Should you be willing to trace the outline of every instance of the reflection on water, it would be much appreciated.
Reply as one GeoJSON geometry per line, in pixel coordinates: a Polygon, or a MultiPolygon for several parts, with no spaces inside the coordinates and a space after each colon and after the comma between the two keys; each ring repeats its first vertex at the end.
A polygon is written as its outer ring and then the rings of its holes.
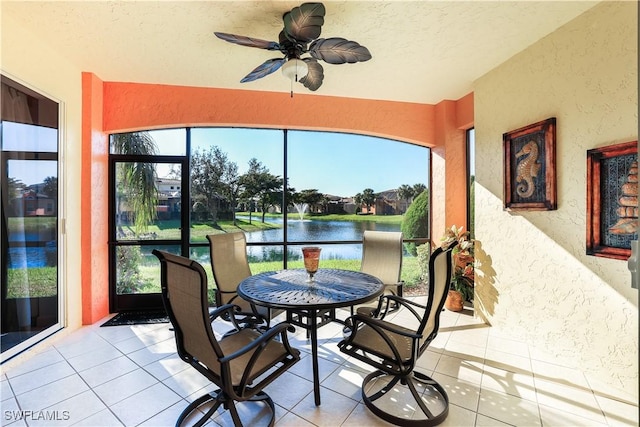
{"type": "MultiPolygon", "coordinates": [[[[311,220],[288,220],[287,237],[290,245],[296,242],[318,241],[361,241],[364,230],[391,231],[400,231],[400,224],[377,223],[372,221],[333,221],[311,220]]],[[[361,245],[313,245],[322,247],[322,259],[357,259],[361,257],[361,245]]],[[[284,228],[257,231],[246,234],[248,243],[276,242],[284,240],[284,228]]],[[[248,255],[255,261],[266,261],[270,260],[269,252],[275,249],[271,247],[256,247],[248,246],[248,255]]],[[[301,254],[299,249],[294,249],[290,246],[288,260],[300,259],[301,254]]],[[[283,220],[270,218],[267,222],[282,224],[283,220]]],[[[281,253],[278,259],[282,259],[281,253]]]]}

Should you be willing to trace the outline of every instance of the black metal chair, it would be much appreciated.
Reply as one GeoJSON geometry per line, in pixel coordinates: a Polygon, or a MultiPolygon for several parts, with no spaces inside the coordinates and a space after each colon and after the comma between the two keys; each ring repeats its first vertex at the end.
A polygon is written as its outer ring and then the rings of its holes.
{"type": "MultiPolygon", "coordinates": [[[[432,426],[443,422],[448,414],[449,400],[443,387],[430,377],[414,370],[417,361],[437,335],[440,315],[448,292],[452,274],[452,245],[447,248],[436,248],[429,259],[429,274],[428,297],[426,306],[395,295],[384,295],[380,297],[376,311],[377,315],[372,317],[364,313],[358,313],[345,320],[351,329],[350,334],[337,345],[342,352],[372,366],[377,370],[366,376],[362,385],[362,395],[365,405],[376,415],[386,421],[400,426],[432,426]],[[416,328],[409,328],[405,320],[401,326],[385,319],[394,303],[415,317],[416,328]],[[424,394],[416,389],[416,383],[421,383],[425,389],[424,394]],[[403,402],[404,397],[399,397],[398,392],[416,401],[403,402]]],[[[397,316],[404,315],[403,310],[397,316]]]]}
{"type": "Polygon", "coordinates": [[[229,411],[235,426],[243,426],[235,402],[257,402],[270,408],[270,427],[274,424],[275,412],[273,400],[262,390],[299,360],[299,351],[291,347],[288,340],[287,328],[293,328],[287,323],[279,323],[263,333],[251,328],[240,328],[233,313],[240,308],[232,304],[226,304],[209,313],[207,298],[207,280],[205,271],[197,261],[154,249],[153,254],[161,261],[161,275],[162,297],[167,313],[174,329],[178,356],[220,388],[197,399],[187,406],[176,421],[176,427],[199,414],[201,408],[205,414],[193,425],[200,426],[207,422],[220,406],[229,411]],[[225,314],[236,329],[219,339],[215,337],[211,322],[225,314]]]}

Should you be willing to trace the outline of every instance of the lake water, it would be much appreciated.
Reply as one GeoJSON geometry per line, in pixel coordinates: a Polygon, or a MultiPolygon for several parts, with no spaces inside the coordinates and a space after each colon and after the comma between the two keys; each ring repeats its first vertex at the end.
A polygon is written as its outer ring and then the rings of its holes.
{"type": "MultiPolygon", "coordinates": [[[[287,229],[288,241],[361,241],[363,232],[367,230],[388,231],[399,231],[401,227],[397,224],[377,223],[370,221],[324,221],[302,220],[289,220],[287,229]]],[[[14,247],[9,249],[10,264],[8,268],[41,267],[47,266],[47,259],[56,259],[46,253],[56,249],[45,243],[45,246],[33,247],[14,247]]],[[[317,245],[323,248],[322,259],[356,259],[361,257],[361,244],[347,244],[345,245],[317,245]]],[[[280,242],[284,240],[284,228],[277,228],[247,233],[247,241],[251,243],[280,242]]],[[[247,248],[248,255],[252,261],[257,261],[273,259],[281,259],[281,248],[270,246],[251,246],[247,248]]],[[[289,246],[290,259],[297,259],[300,255],[299,246],[289,246]]],[[[12,235],[10,240],[16,241],[26,236],[25,241],[33,241],[38,239],[31,235],[25,236],[12,235]]],[[[197,255],[195,258],[208,257],[208,249],[195,251],[197,255]]],[[[269,218],[268,222],[282,224],[282,220],[269,218]]],[[[153,247],[146,247],[142,253],[150,253],[153,247]]],[[[260,222],[260,216],[251,218],[255,222],[260,222]]],[[[248,221],[248,217],[242,218],[248,221]]]]}
{"type": "MultiPolygon", "coordinates": [[[[400,231],[400,224],[377,223],[369,221],[338,221],[288,220],[287,237],[289,242],[302,241],[362,241],[362,233],[366,230],[389,231],[400,231]]],[[[324,245],[318,244],[322,249],[322,259],[355,259],[361,257],[361,245],[324,245]]],[[[279,228],[247,233],[247,242],[252,243],[258,243],[280,241],[284,240],[284,228],[279,228]]],[[[274,249],[269,247],[255,247],[249,246],[247,251],[250,258],[257,260],[265,260],[270,258],[269,251],[274,249]]],[[[290,247],[291,258],[297,258],[300,254],[297,246],[290,247]]],[[[282,220],[269,218],[269,222],[282,224],[282,220]]]]}

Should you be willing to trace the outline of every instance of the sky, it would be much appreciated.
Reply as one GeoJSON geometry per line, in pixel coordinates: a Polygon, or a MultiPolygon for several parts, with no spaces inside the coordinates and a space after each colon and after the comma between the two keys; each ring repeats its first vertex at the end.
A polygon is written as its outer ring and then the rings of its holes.
{"type": "MultiPolygon", "coordinates": [[[[377,192],[398,188],[402,184],[412,185],[419,183],[427,185],[428,177],[428,158],[429,152],[426,148],[396,141],[357,135],[329,132],[289,131],[287,138],[288,158],[287,173],[290,185],[298,191],[309,189],[317,189],[320,193],[349,197],[370,188],[377,192]]],[[[239,173],[246,173],[248,161],[254,157],[267,167],[272,174],[283,175],[283,130],[235,129],[192,129],[192,150],[217,145],[233,161],[238,165],[239,173]]]]}
{"type": "MultiPolygon", "coordinates": [[[[397,188],[401,185],[427,184],[429,150],[423,147],[386,139],[357,135],[331,132],[289,131],[287,135],[289,184],[297,191],[315,189],[322,193],[346,197],[354,196],[368,187],[378,192],[397,188]]],[[[247,172],[249,159],[256,158],[273,174],[281,177],[284,173],[284,134],[283,130],[232,128],[192,128],[191,133],[192,151],[207,150],[212,146],[217,146],[237,165],[239,174],[247,172]]],[[[22,125],[3,127],[3,150],[36,151],[56,151],[57,135],[55,130],[22,125]]],[[[56,162],[40,162],[36,168],[30,162],[14,161],[8,174],[28,185],[43,182],[47,176],[57,176],[56,162]]],[[[159,148],[160,154],[173,155],[184,155],[186,151],[186,132],[184,128],[150,131],[159,148]]],[[[164,166],[157,169],[159,177],[166,177],[170,167],[164,166]]]]}
{"type": "MultiPolygon", "coordinates": [[[[3,121],[2,126],[2,151],[24,151],[57,152],[58,134],[56,129],[22,124],[3,121]]],[[[45,160],[30,161],[24,160],[10,160],[8,166],[8,176],[19,180],[26,185],[42,183],[46,177],[58,177],[57,161],[45,160]]]]}

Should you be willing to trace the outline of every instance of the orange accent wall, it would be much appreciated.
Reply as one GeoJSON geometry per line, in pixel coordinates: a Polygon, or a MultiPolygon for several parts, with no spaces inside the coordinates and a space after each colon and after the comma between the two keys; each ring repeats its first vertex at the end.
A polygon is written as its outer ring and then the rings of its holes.
{"type": "Polygon", "coordinates": [[[82,139],[81,234],[82,257],[81,264],[82,300],[83,307],[82,316],[82,324],[92,324],[109,314],[108,281],[108,218],[107,214],[108,200],[108,143],[106,134],[102,131],[103,103],[103,82],[91,73],[82,73],[82,139]]]}
{"type": "MultiPolygon", "coordinates": [[[[464,129],[473,119],[473,93],[457,101],[444,101],[435,106],[422,104],[298,94],[281,93],[118,82],[103,82],[91,73],[83,73],[82,241],[83,251],[82,267],[83,323],[93,323],[108,314],[108,189],[108,133],[187,126],[225,126],[296,129],[345,132],[389,138],[434,148],[437,155],[446,156],[446,179],[433,180],[443,188],[432,188],[433,194],[439,195],[438,203],[446,203],[446,218],[441,222],[462,224],[466,223],[466,198],[464,129]]],[[[434,230],[435,239],[440,231],[434,230]]]]}
{"type": "Polygon", "coordinates": [[[296,94],[291,98],[289,94],[270,92],[130,83],[104,82],[104,132],[118,132],[176,126],[198,126],[202,125],[280,128],[348,132],[395,139],[426,146],[434,146],[434,105],[296,94]]]}

